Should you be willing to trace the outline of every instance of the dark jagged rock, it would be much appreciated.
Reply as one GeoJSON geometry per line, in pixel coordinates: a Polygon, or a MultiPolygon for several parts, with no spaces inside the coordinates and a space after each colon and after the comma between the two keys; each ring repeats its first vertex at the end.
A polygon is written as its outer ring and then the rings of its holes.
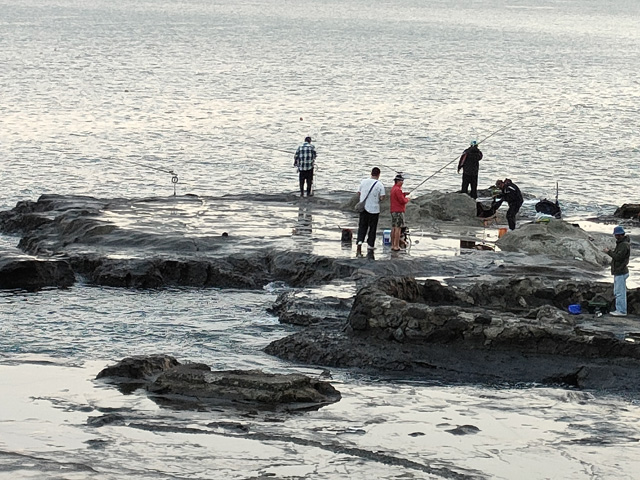
{"type": "MultiPolygon", "coordinates": [[[[100,200],[91,197],[44,195],[35,202],[20,202],[14,209],[0,213],[0,232],[22,234],[18,247],[25,252],[43,257],[63,255],[74,272],[84,277],[87,282],[103,286],[137,288],[158,288],[168,286],[177,286],[257,289],[274,280],[282,280],[293,286],[304,286],[325,283],[337,278],[350,277],[358,266],[333,258],[300,252],[280,251],[254,244],[249,248],[239,248],[243,253],[233,252],[228,236],[202,236],[185,237],[182,232],[169,230],[165,233],[158,233],[145,224],[145,216],[131,215],[131,211],[155,213],[154,207],[163,212],[178,205],[188,209],[202,202],[198,197],[100,200]],[[112,216],[126,217],[125,228],[111,221],[112,216]],[[228,249],[218,254],[224,245],[228,249]]],[[[56,284],[52,278],[48,284],[56,284]]]]}
{"type": "Polygon", "coordinates": [[[180,364],[174,357],[164,355],[127,357],[115,365],[106,368],[98,374],[97,379],[107,379],[120,387],[132,384],[146,389],[157,403],[188,408],[203,405],[232,405],[238,407],[259,407],[272,409],[301,410],[317,409],[325,405],[339,401],[341,397],[339,392],[327,382],[299,374],[271,374],[257,370],[241,371],[237,370],[223,371],[211,371],[209,366],[199,363],[180,364]]]}
{"type": "Polygon", "coordinates": [[[631,218],[640,219],[640,204],[624,204],[617,208],[614,213],[614,217],[629,219],[631,218]]]}
{"type": "Polygon", "coordinates": [[[64,260],[43,260],[26,257],[0,257],[0,289],[14,289],[37,290],[48,287],[57,287],[61,288],[73,286],[75,280],[75,275],[69,263],[64,260]]]}
{"type": "Polygon", "coordinates": [[[270,263],[270,269],[275,279],[284,281],[293,286],[303,286],[313,284],[318,284],[327,283],[335,279],[348,277],[357,269],[353,265],[349,265],[335,259],[327,257],[313,255],[303,254],[296,252],[273,252],[269,259],[270,263]]]}
{"type": "Polygon", "coordinates": [[[186,364],[178,366],[162,373],[155,381],[146,387],[149,392],[170,399],[176,396],[218,403],[227,401],[267,405],[297,404],[296,409],[316,407],[335,402],[340,399],[340,394],[329,383],[298,374],[268,374],[259,370],[239,371],[212,371],[208,368],[186,364]]]}
{"type": "MultiPolygon", "coordinates": [[[[582,315],[569,315],[566,306],[571,303],[585,303],[603,298],[612,299],[611,285],[553,281],[536,278],[513,278],[467,285],[437,286],[431,280],[423,284],[409,278],[382,278],[358,290],[348,320],[349,329],[329,328],[327,324],[312,326],[289,337],[273,342],[264,350],[268,353],[289,360],[327,366],[357,368],[373,371],[411,372],[415,376],[449,382],[477,382],[490,383],[513,382],[563,383],[584,388],[614,389],[640,392],[640,347],[633,333],[640,330],[632,321],[582,315]],[[613,374],[608,377],[600,373],[605,365],[611,366],[613,374]]],[[[629,290],[629,311],[640,312],[640,289],[629,290]]]]}

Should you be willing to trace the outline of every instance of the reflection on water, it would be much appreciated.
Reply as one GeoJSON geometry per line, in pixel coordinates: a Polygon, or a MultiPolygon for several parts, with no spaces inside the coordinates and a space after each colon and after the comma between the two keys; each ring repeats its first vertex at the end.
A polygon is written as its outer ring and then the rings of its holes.
{"type": "MultiPolygon", "coordinates": [[[[115,387],[92,380],[105,363],[92,360],[83,365],[71,366],[46,357],[21,357],[16,364],[0,362],[0,376],[3,380],[3,408],[0,412],[0,461],[5,469],[16,469],[35,478],[105,478],[104,473],[138,479],[165,477],[236,479],[299,476],[312,479],[355,478],[487,478],[504,480],[561,478],[582,479],[602,478],[633,479],[640,466],[637,450],[639,406],[618,398],[550,388],[479,388],[471,386],[444,387],[416,382],[391,382],[347,375],[334,370],[332,383],[342,392],[342,400],[317,411],[298,414],[241,414],[216,410],[184,411],[158,407],[142,391],[123,396],[115,387]],[[106,414],[122,419],[97,429],[87,423],[106,414]],[[31,461],[10,452],[29,453],[31,461]]],[[[320,372],[300,369],[314,376],[320,372]]]]}
{"type": "Polygon", "coordinates": [[[301,200],[301,202],[298,208],[298,213],[296,223],[292,231],[292,235],[294,242],[294,246],[297,250],[312,254],[314,250],[313,245],[314,240],[311,236],[313,232],[312,226],[313,218],[311,207],[308,203],[301,200]]]}
{"type": "MultiPolygon", "coordinates": [[[[513,8],[497,0],[484,0],[482,8],[433,0],[401,0],[392,3],[357,0],[312,4],[318,33],[309,43],[297,40],[305,35],[306,10],[266,1],[186,2],[178,9],[170,2],[135,4],[121,0],[99,0],[55,7],[48,1],[5,1],[2,20],[7,39],[0,54],[6,80],[2,96],[12,99],[3,112],[2,145],[4,187],[0,207],[47,193],[91,193],[102,197],[172,195],[171,170],[179,174],[178,193],[216,194],[297,191],[297,175],[287,149],[310,133],[318,151],[316,183],[325,191],[356,188],[361,172],[378,163],[386,165],[383,181],[391,182],[396,169],[407,173],[409,190],[454,158],[469,140],[485,138],[506,125],[510,126],[484,142],[479,182],[482,187],[508,175],[526,192],[552,199],[557,181],[564,212],[607,210],[632,193],[639,174],[627,161],[640,144],[640,132],[634,128],[637,102],[635,68],[638,62],[637,2],[596,3],[570,0],[547,7],[542,0],[533,0],[528,8],[513,8]],[[314,57],[300,70],[298,60],[311,52],[314,57]],[[473,64],[474,75],[452,74],[465,71],[473,64]]],[[[420,188],[456,190],[460,182],[452,166],[420,188]]]]}
{"type": "MultiPolygon", "coordinates": [[[[337,191],[355,192],[363,170],[387,165],[381,181],[391,184],[394,169],[406,172],[408,191],[456,157],[469,140],[487,138],[503,126],[510,126],[484,142],[479,187],[507,176],[536,198],[554,198],[557,181],[561,206],[566,216],[608,213],[636,195],[639,174],[631,159],[638,155],[637,84],[640,2],[532,1],[511,5],[499,0],[476,3],[429,0],[301,2],[298,9],[286,2],[231,0],[223,2],[130,2],[123,0],[65,2],[6,0],[2,6],[3,107],[0,140],[3,185],[0,210],[47,193],[87,194],[105,198],[172,196],[171,170],[179,174],[177,194],[195,193],[193,202],[131,205],[135,216],[117,208],[105,214],[119,227],[164,236],[171,234],[227,240],[245,246],[271,245],[340,257],[353,256],[340,237],[343,228],[355,228],[353,215],[306,210],[302,203],[270,208],[266,202],[243,201],[242,195],[297,193],[297,174],[291,167],[291,154],[280,152],[310,133],[318,151],[316,190],[329,198],[337,191]],[[314,35],[308,34],[311,11],[314,35]]],[[[550,389],[497,390],[400,384],[335,374],[345,399],[337,404],[296,418],[238,419],[270,440],[238,437],[208,426],[216,412],[162,413],[150,402],[90,383],[98,367],[88,363],[84,369],[0,365],[4,404],[0,412],[0,468],[39,478],[260,478],[264,476],[322,478],[426,478],[432,468],[449,468],[482,478],[633,478],[638,470],[638,408],[621,400],[550,389]],[[141,421],[202,428],[203,432],[154,433],[129,425],[89,429],[85,417],[114,406],[130,408],[141,421]],[[477,427],[477,434],[459,436],[448,433],[465,424],[477,427]],[[30,458],[6,456],[5,450],[23,453],[30,458]]],[[[294,330],[264,313],[282,287],[255,292],[175,290],[140,292],[76,287],[68,291],[0,292],[0,353],[9,359],[18,354],[44,354],[80,363],[102,357],[103,363],[133,354],[162,352],[224,368],[287,368],[291,366],[261,353],[263,345],[294,330]]],[[[410,255],[459,256],[461,241],[491,243],[493,231],[435,235],[415,231],[410,255]]],[[[454,167],[441,171],[421,189],[458,190],[454,167]]],[[[326,287],[329,292],[353,295],[352,285],[326,287]]],[[[18,240],[2,238],[0,250],[13,250],[18,240]]],[[[640,278],[637,260],[628,285],[640,278]]]]}

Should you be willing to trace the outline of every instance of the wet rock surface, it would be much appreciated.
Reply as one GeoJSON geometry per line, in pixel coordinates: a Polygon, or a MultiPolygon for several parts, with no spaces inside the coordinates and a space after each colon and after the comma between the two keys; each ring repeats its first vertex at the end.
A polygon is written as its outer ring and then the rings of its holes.
{"type": "MultiPolygon", "coordinates": [[[[290,360],[332,367],[358,368],[367,371],[386,371],[440,381],[453,382],[566,384],[575,387],[633,392],[640,392],[640,325],[631,317],[624,319],[587,314],[570,315],[566,307],[570,304],[583,304],[585,313],[591,303],[612,302],[611,285],[574,282],[559,282],[541,278],[512,278],[472,284],[443,285],[435,281],[418,282],[411,278],[382,278],[359,290],[346,321],[325,322],[313,325],[291,336],[271,343],[265,352],[290,360]]],[[[629,313],[640,313],[640,289],[629,290],[629,313]]]]}
{"type": "MultiPolygon", "coordinates": [[[[264,226],[257,220],[247,228],[229,211],[241,199],[236,197],[208,198],[191,195],[137,199],[100,199],[78,196],[43,195],[36,201],[19,202],[13,210],[0,212],[0,232],[19,236],[18,248],[40,260],[54,260],[59,263],[40,264],[36,283],[30,283],[25,276],[9,277],[0,271],[4,288],[34,288],[38,286],[68,286],[73,282],[71,272],[90,284],[129,288],[157,288],[172,286],[256,289],[280,279],[292,286],[322,285],[337,279],[351,279],[365,283],[382,275],[453,276],[471,273],[507,275],[525,271],[567,278],[574,276],[589,278],[608,260],[588,246],[583,253],[579,244],[587,234],[576,228],[573,243],[569,244],[566,227],[524,226],[500,239],[503,248],[514,252],[500,252],[500,262],[497,256],[437,256],[438,250],[412,253],[411,257],[377,258],[379,250],[363,258],[352,258],[350,243],[340,251],[336,247],[340,227],[312,232],[311,216],[320,215],[329,222],[354,222],[356,214],[335,212],[351,195],[337,195],[336,200],[316,197],[302,201],[286,196],[258,196],[249,202],[260,202],[264,226]],[[283,227],[277,216],[285,214],[296,224],[293,232],[283,227]],[[547,228],[544,241],[535,229],[547,228]],[[548,255],[550,249],[562,258],[561,262],[548,255]],[[532,257],[537,250],[541,255],[532,257]]],[[[472,199],[464,194],[432,192],[415,199],[412,221],[419,225],[432,225],[433,234],[426,241],[448,241],[452,237],[466,238],[475,234],[463,225],[478,225],[472,199]],[[450,231],[441,230],[447,218],[450,231]]],[[[25,257],[14,262],[25,262],[24,268],[35,268],[25,257]]]]}
{"type": "Polygon", "coordinates": [[[184,408],[193,408],[219,406],[231,406],[237,408],[260,408],[291,411],[316,409],[340,400],[340,394],[329,382],[299,374],[278,374],[266,373],[259,370],[243,370],[212,371],[209,366],[199,363],[182,364],[172,357],[167,355],[129,357],[102,370],[96,377],[117,385],[125,393],[130,393],[136,389],[143,388],[148,392],[151,398],[159,404],[184,408]]]}

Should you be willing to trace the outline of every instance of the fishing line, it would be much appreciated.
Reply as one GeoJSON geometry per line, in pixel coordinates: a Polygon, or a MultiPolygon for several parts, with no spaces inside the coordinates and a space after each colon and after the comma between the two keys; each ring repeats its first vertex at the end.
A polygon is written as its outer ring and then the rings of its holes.
{"type": "MultiPolygon", "coordinates": [[[[424,180],[417,186],[408,192],[407,195],[411,193],[417,189],[421,186],[427,181],[443,170],[461,157],[458,154],[455,158],[438,170],[424,180]]],[[[511,125],[523,117],[518,117],[499,129],[495,131],[477,143],[479,145],[498,133],[504,130],[511,125]]]]}
{"type": "Polygon", "coordinates": [[[171,181],[173,185],[174,191],[174,196],[176,196],[176,187],[179,181],[179,175],[172,170],[155,167],[141,163],[129,160],[119,159],[113,159],[119,161],[123,163],[125,162],[131,164],[139,166],[153,170],[172,175],[171,181]]]}

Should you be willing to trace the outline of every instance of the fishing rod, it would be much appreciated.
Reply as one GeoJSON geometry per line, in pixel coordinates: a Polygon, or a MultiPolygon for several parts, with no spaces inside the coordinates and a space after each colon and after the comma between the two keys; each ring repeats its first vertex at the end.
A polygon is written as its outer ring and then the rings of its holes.
{"type": "MultiPolygon", "coordinates": [[[[443,170],[447,167],[452,163],[461,157],[457,156],[455,158],[438,170],[424,180],[417,186],[407,193],[407,195],[411,193],[417,189],[427,181],[443,170]]],[[[521,118],[517,116],[517,118],[513,120],[499,129],[495,131],[475,144],[479,145],[498,133],[504,130],[512,124],[521,118]]]]}
{"type": "Polygon", "coordinates": [[[396,174],[401,175],[403,174],[403,171],[399,171],[393,168],[386,165],[380,164],[384,167],[395,172],[396,174]]]}
{"type": "Polygon", "coordinates": [[[267,146],[263,145],[260,145],[261,148],[267,149],[280,152],[291,154],[293,154],[296,152],[292,152],[290,151],[281,149],[267,146]]]}

